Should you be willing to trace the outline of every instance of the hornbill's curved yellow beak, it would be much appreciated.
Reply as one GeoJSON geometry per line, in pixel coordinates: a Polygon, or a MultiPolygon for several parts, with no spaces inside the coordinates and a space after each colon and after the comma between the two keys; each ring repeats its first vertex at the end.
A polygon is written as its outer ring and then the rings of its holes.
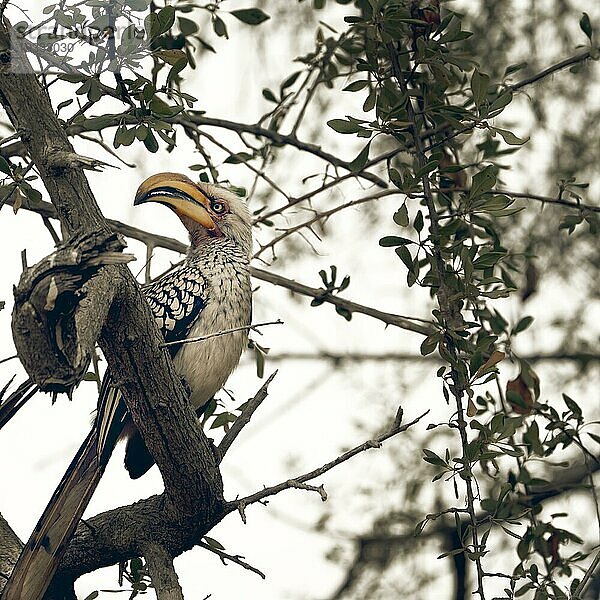
{"type": "Polygon", "coordinates": [[[138,188],[134,201],[134,206],[147,202],[158,202],[169,206],[180,216],[188,217],[210,231],[219,231],[209,212],[211,202],[190,179],[183,174],[165,172],[154,175],[145,180],[138,188]]]}

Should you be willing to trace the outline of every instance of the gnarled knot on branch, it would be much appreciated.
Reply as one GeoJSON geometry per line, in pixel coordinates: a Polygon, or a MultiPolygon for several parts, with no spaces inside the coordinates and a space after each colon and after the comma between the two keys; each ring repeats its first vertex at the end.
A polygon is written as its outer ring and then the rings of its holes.
{"type": "Polygon", "coordinates": [[[85,376],[95,345],[116,292],[115,287],[105,280],[105,285],[97,285],[93,295],[86,293],[92,282],[99,283],[97,275],[101,268],[112,265],[123,264],[135,259],[133,255],[122,253],[126,245],[121,235],[104,231],[97,231],[74,237],[34,266],[24,269],[18,285],[14,289],[15,304],[12,315],[12,333],[17,353],[30,378],[45,392],[70,394],[85,376]]]}

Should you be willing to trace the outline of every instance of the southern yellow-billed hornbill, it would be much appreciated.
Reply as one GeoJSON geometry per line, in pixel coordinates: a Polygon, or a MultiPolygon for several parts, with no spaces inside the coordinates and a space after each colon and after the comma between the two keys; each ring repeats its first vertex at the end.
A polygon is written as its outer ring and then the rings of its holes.
{"type": "MultiPolygon", "coordinates": [[[[161,173],[149,178],[140,185],[133,204],[158,202],[174,210],[190,233],[191,246],[184,264],[142,289],[166,341],[180,340],[249,325],[251,316],[251,291],[249,275],[249,262],[252,243],[250,215],[244,202],[235,195],[217,186],[193,182],[183,174],[161,173]]],[[[107,372],[101,386],[97,415],[91,431],[70,465],[25,547],[5,588],[2,600],[39,600],[44,594],[71,537],[100,479],[114,447],[120,437],[127,437],[125,465],[132,478],[141,477],[154,463],[128,413],[120,392],[107,372]]],[[[195,408],[201,407],[221,388],[236,365],[247,339],[247,330],[210,338],[200,343],[169,346],[175,367],[190,388],[190,401],[195,408]]]]}

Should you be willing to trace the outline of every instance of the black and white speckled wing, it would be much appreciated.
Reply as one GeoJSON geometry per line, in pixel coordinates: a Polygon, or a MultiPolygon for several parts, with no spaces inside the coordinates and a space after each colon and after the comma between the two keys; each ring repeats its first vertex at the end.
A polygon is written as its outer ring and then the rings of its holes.
{"type": "MultiPolygon", "coordinates": [[[[186,264],[170,272],[142,289],[157,323],[167,342],[185,339],[206,304],[207,290],[206,280],[199,269],[194,266],[186,264]]],[[[101,465],[106,463],[128,416],[119,389],[114,385],[110,372],[106,371],[99,397],[97,418],[98,440],[98,451],[101,465]]],[[[169,347],[172,358],[176,355],[181,346],[177,345],[169,347]]]]}
{"type": "MultiPolygon", "coordinates": [[[[149,304],[156,321],[167,342],[185,339],[194,323],[200,315],[206,303],[208,290],[207,282],[202,273],[196,266],[186,265],[180,268],[170,272],[158,280],[143,288],[143,292],[149,304]]],[[[176,354],[181,346],[172,346],[172,355],[176,354]]]]}

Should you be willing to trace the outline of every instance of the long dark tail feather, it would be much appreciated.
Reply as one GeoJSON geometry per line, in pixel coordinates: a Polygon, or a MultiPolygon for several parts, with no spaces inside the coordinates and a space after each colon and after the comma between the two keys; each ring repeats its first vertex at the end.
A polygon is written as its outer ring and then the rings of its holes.
{"type": "Polygon", "coordinates": [[[8,387],[12,381],[12,378],[8,384],[4,387],[0,393],[0,429],[2,429],[12,418],[38,390],[37,386],[29,379],[20,384],[17,389],[13,392],[2,402],[2,399],[8,387]]]}
{"type": "Polygon", "coordinates": [[[98,416],[90,432],[69,466],[23,550],[4,589],[2,600],[40,600],[50,584],[73,534],[100,480],[122,428],[126,410],[119,393],[112,385],[109,377],[105,377],[100,394],[98,416]]]}
{"type": "Polygon", "coordinates": [[[41,600],[55,573],[59,563],[79,521],[100,479],[103,470],[98,463],[98,456],[96,448],[96,430],[92,429],[67,470],[24,548],[5,587],[2,600],[41,600]]]}

